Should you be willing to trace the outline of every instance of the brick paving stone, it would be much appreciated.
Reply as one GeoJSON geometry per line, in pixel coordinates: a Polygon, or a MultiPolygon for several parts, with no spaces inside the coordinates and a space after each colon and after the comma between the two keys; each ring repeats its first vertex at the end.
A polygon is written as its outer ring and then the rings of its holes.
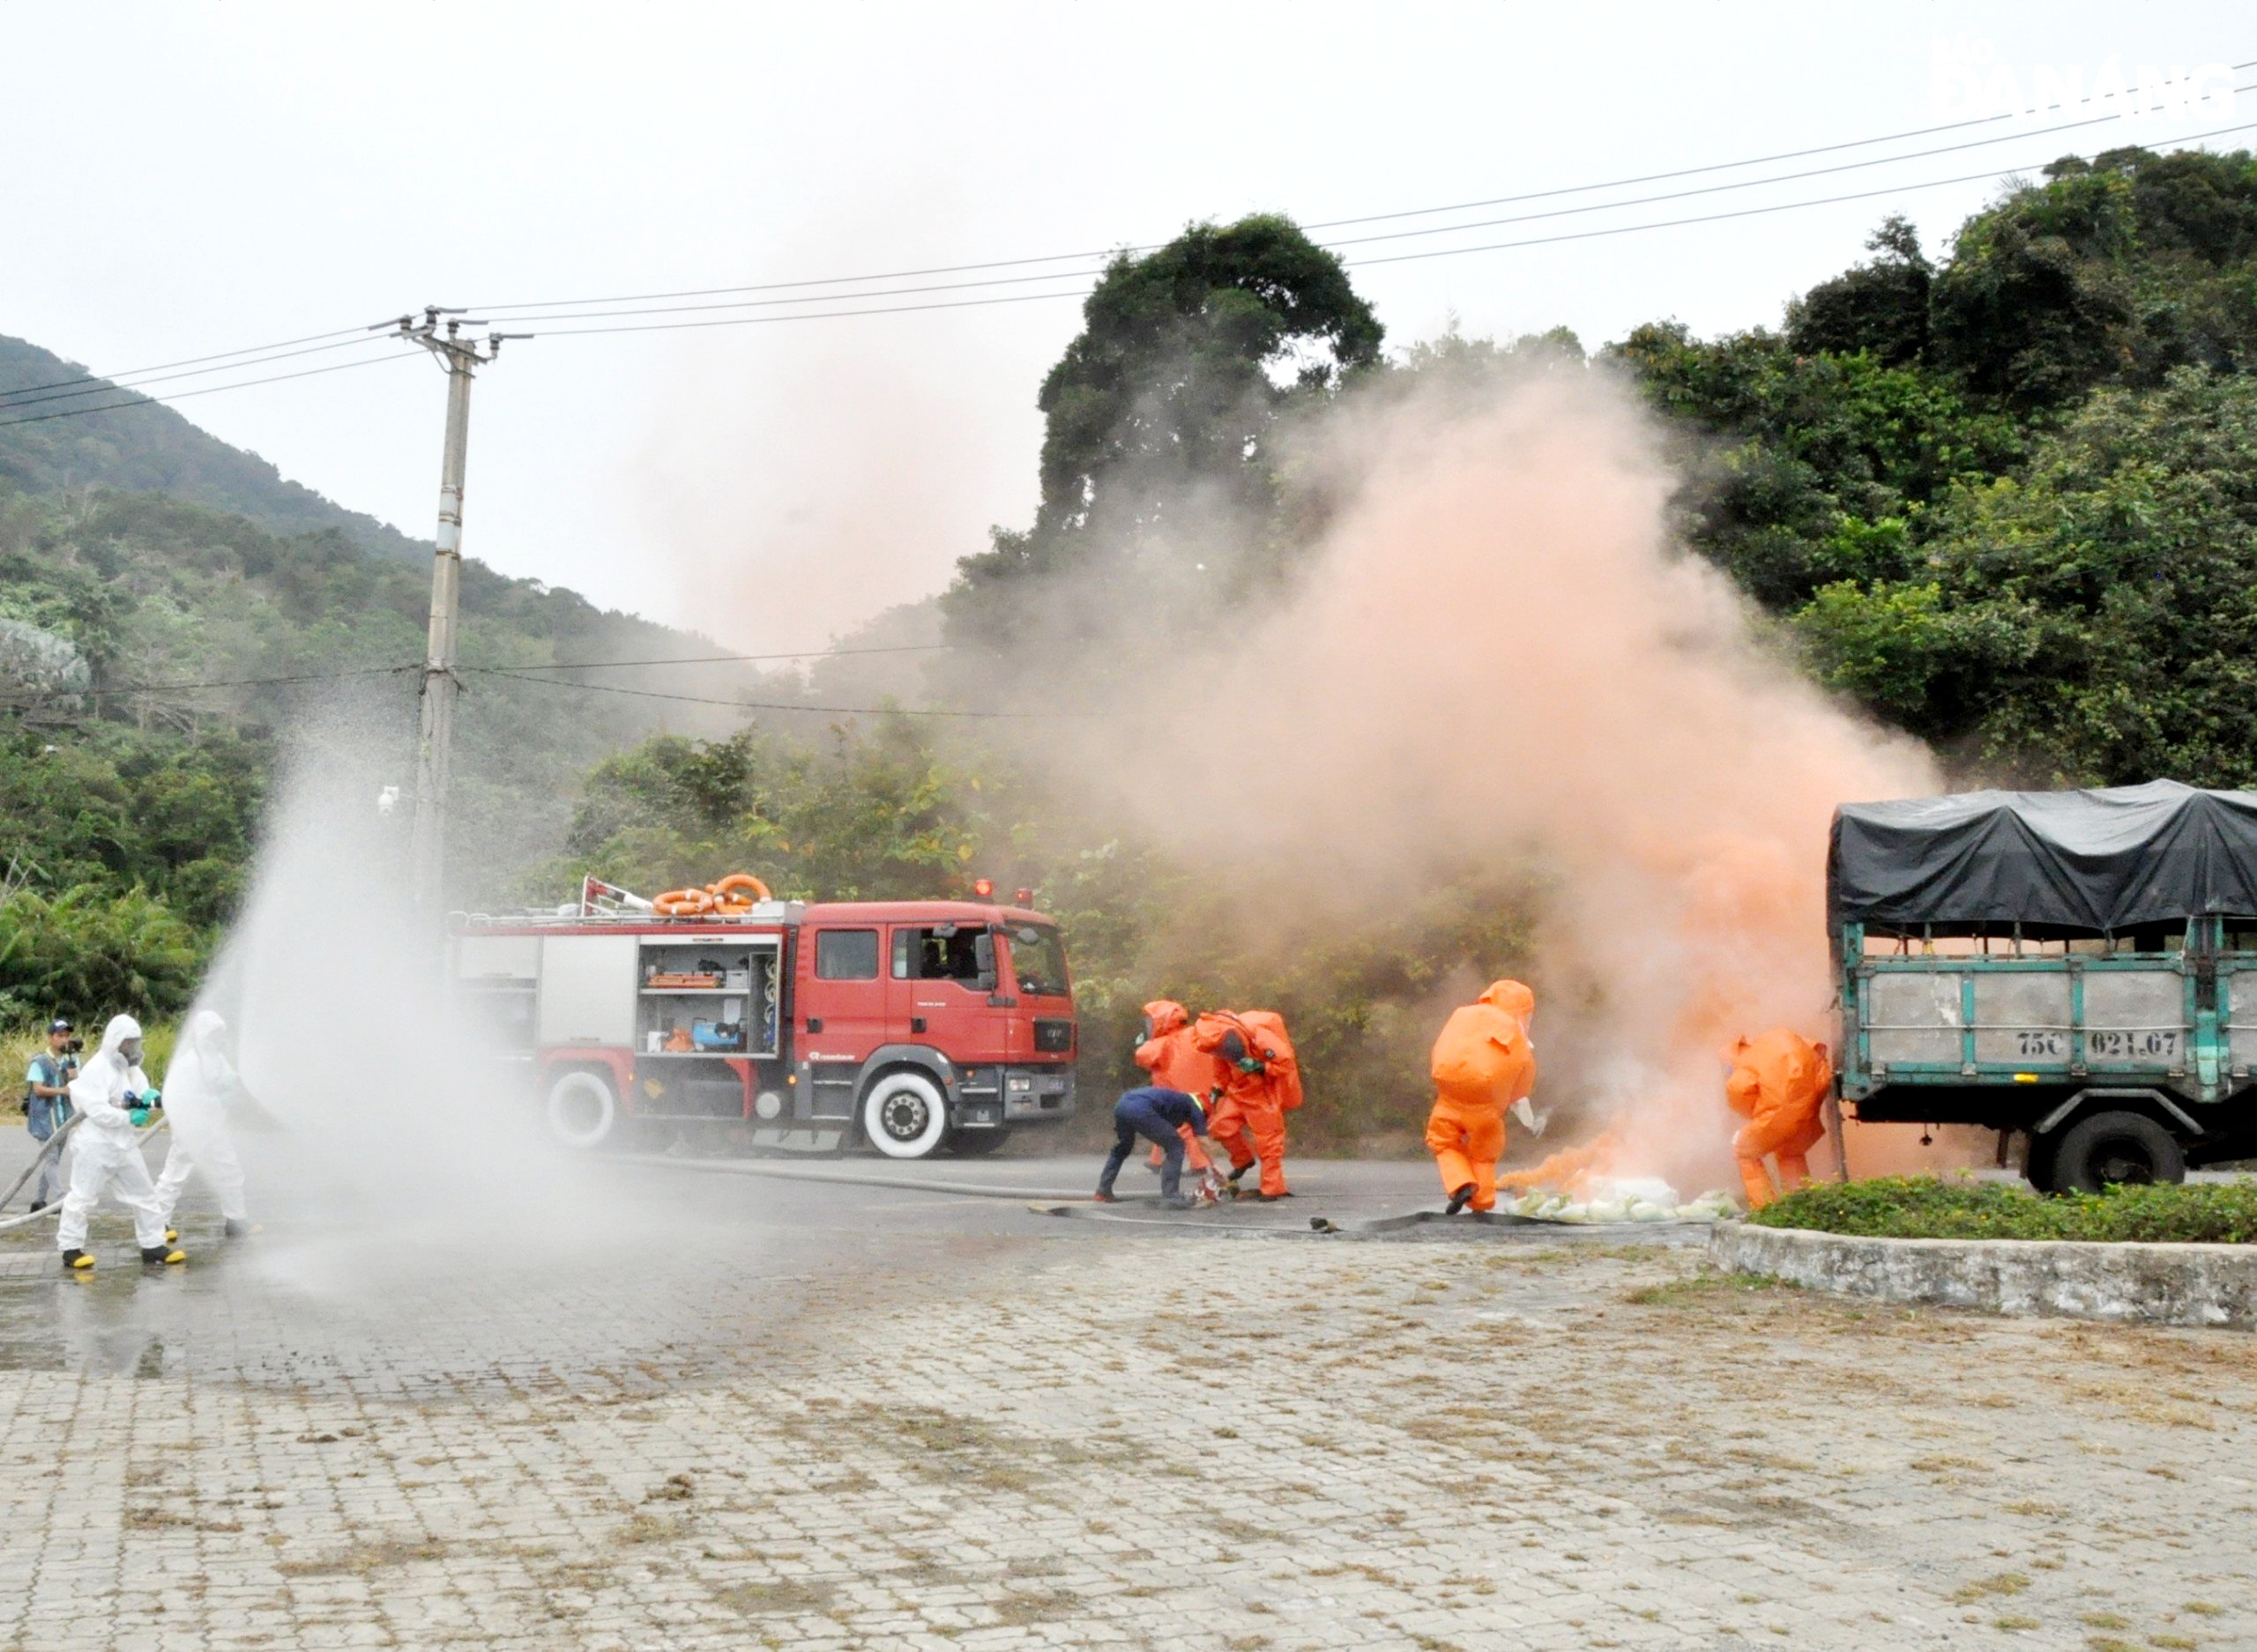
{"type": "Polygon", "coordinates": [[[1702,1279],[1690,1253],[1649,1245],[1294,1243],[1138,1234],[946,1243],[892,1271],[732,1255],[665,1275],[595,1268],[555,1278],[400,1276],[371,1298],[300,1299],[271,1267],[229,1259],[193,1278],[0,1279],[0,1652],[264,1648],[1821,1648],[2257,1646],[2257,1338],[1907,1311],[1702,1279]]]}

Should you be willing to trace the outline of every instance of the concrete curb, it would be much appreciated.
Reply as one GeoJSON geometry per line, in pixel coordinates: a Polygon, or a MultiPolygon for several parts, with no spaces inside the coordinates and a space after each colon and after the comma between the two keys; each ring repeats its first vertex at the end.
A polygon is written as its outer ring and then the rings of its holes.
{"type": "Polygon", "coordinates": [[[2257,1330],[2257,1246],[1869,1238],[1727,1222],[1718,1224],[1710,1238],[1709,1256],[1720,1267],[1824,1290],[1899,1301],[1974,1308],[1999,1313],[2257,1330]]]}

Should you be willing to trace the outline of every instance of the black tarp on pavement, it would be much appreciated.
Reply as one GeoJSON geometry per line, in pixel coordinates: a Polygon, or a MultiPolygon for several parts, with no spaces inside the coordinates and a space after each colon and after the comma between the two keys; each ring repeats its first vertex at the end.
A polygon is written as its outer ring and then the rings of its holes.
{"type": "Polygon", "coordinates": [[[2167,780],[2136,786],[2051,793],[1980,793],[1843,807],[1835,813],[1829,863],[1829,924],[2014,923],[2111,931],[2204,915],[2257,916],[2257,793],[2201,791],[2167,780]]]}

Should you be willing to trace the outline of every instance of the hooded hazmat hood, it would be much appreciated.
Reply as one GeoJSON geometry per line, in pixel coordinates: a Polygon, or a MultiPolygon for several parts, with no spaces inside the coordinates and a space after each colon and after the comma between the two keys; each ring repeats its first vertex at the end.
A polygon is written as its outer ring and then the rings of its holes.
{"type": "Polygon", "coordinates": [[[2010,923],[2100,931],[2213,915],[2257,916],[2257,793],[2206,791],[2161,780],[2134,786],[2064,792],[1985,792],[1839,807],[1832,824],[1828,885],[1829,926],[2010,923]]]}

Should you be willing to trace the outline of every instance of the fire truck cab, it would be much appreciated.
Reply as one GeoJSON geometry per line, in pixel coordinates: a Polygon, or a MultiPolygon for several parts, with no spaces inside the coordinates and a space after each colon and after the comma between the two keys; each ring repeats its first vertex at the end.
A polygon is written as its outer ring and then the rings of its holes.
{"type": "Polygon", "coordinates": [[[451,972],[473,1034],[525,1075],[550,1130],[562,1143],[588,1150],[618,1142],[636,1120],[744,1120],[756,1147],[784,1151],[842,1151],[860,1138],[890,1158],[991,1150],[1015,1127],[1059,1123],[1073,1114],[1076,1025],[1065,952],[1055,922],[1029,909],[975,902],[758,903],[740,912],[670,918],[643,910],[600,910],[585,900],[560,912],[460,919],[450,936],[451,972]]]}

